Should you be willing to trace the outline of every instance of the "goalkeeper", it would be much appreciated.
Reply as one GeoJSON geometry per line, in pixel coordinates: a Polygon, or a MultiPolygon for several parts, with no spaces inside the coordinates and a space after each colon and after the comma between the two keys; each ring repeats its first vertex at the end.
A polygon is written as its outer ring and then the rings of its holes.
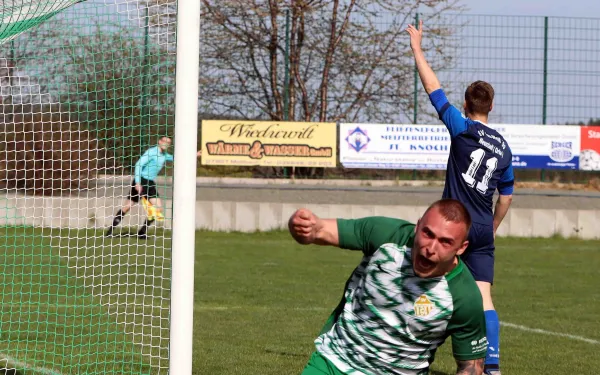
{"type": "MultiPolygon", "coordinates": [[[[172,140],[168,137],[164,136],[159,139],[158,145],[148,149],[140,158],[135,165],[134,180],[133,178],[131,189],[122,208],[117,213],[113,220],[112,224],[106,232],[106,236],[112,236],[113,229],[120,224],[124,217],[134,205],[141,200],[148,215],[143,225],[138,232],[138,238],[143,239],[147,239],[147,228],[156,220],[163,220],[164,217],[161,211],[162,205],[156,186],[155,180],[167,161],[173,162],[173,155],[167,152],[171,146],[172,140]]],[[[201,151],[198,151],[197,156],[201,157],[201,151]]]]}

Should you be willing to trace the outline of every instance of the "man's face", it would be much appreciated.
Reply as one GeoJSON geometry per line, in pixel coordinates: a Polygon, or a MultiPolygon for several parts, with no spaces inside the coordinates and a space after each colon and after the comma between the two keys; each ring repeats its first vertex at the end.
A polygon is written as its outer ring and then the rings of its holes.
{"type": "Polygon", "coordinates": [[[462,254],[466,249],[468,245],[467,236],[467,229],[465,223],[457,223],[446,220],[440,213],[438,208],[432,208],[419,220],[415,229],[415,236],[414,245],[412,251],[412,257],[413,267],[416,275],[423,278],[429,278],[442,276],[452,270],[456,262],[456,256],[462,254]]]}
{"type": "Polygon", "coordinates": [[[171,139],[166,137],[164,137],[159,140],[159,147],[163,152],[168,150],[171,145],[171,139]]]}

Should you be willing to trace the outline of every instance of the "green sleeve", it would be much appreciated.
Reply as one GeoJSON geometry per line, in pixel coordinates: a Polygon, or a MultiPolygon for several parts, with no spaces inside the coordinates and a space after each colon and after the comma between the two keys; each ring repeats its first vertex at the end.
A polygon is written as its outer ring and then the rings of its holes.
{"type": "Polygon", "coordinates": [[[338,219],[337,222],[340,248],[352,250],[362,250],[367,255],[371,255],[382,245],[386,243],[394,243],[403,246],[412,246],[412,241],[414,237],[414,224],[398,219],[377,216],[358,219],[338,219]]]}
{"type": "Polygon", "coordinates": [[[482,298],[479,290],[473,278],[466,267],[461,264],[464,270],[452,280],[449,281],[453,298],[454,312],[448,327],[448,331],[452,339],[452,346],[453,354],[456,360],[471,360],[485,357],[488,344],[486,336],[486,326],[482,298]]]}

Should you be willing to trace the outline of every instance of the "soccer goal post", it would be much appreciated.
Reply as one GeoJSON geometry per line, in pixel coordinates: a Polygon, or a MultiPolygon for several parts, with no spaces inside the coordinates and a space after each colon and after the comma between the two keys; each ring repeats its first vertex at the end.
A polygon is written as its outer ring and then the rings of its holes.
{"type": "Polygon", "coordinates": [[[0,261],[4,269],[0,276],[0,371],[22,374],[192,374],[193,283],[194,275],[200,4],[199,0],[13,0],[0,3],[0,127],[0,261]]]}

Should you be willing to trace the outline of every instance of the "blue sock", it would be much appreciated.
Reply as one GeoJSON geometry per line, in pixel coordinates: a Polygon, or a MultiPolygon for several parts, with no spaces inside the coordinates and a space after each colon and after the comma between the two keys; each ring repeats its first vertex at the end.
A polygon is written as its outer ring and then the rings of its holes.
{"type": "Polygon", "coordinates": [[[498,316],[495,310],[485,310],[486,327],[488,344],[487,355],[486,353],[485,364],[486,366],[499,367],[499,361],[500,357],[499,348],[499,321],[498,316]]]}

